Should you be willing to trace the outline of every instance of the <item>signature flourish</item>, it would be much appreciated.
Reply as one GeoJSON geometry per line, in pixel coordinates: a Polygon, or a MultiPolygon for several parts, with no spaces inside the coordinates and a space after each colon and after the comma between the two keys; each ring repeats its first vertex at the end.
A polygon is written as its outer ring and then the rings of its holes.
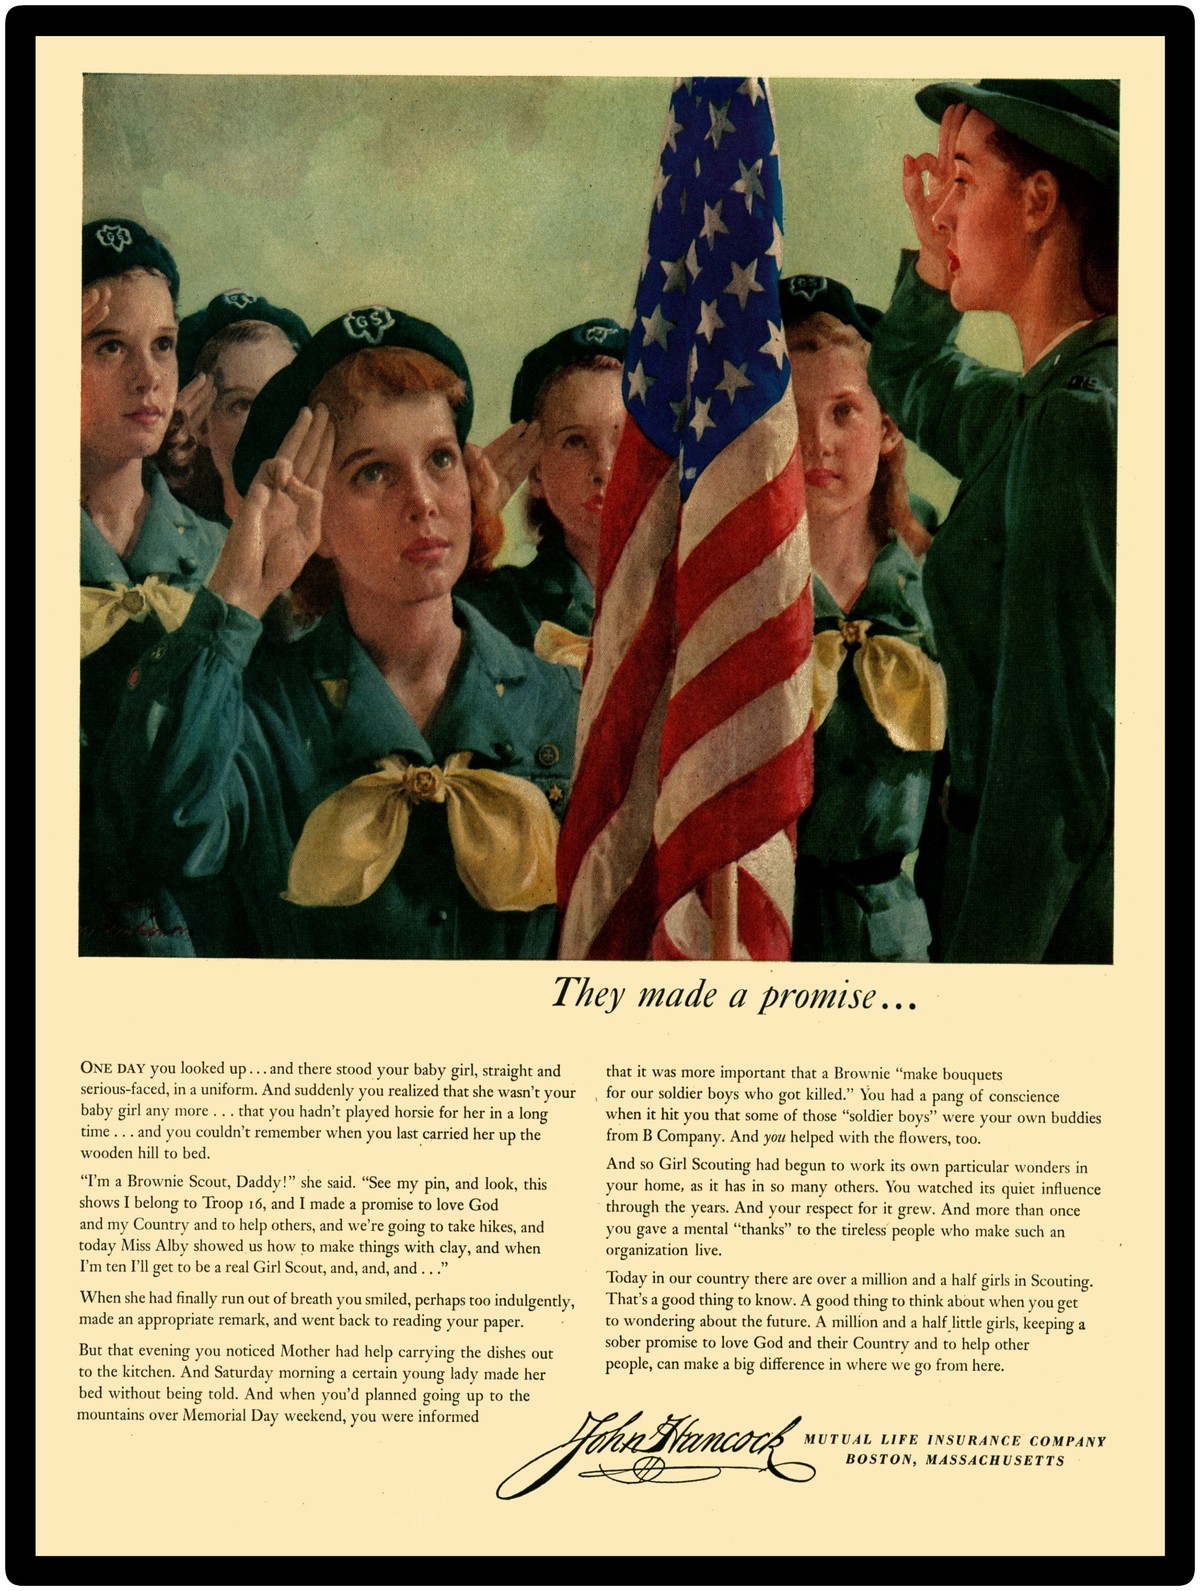
{"type": "Polygon", "coordinates": [[[651,1430],[635,1429],[644,1411],[623,1418],[617,1411],[599,1417],[589,1411],[573,1435],[522,1464],[500,1483],[495,1494],[502,1500],[515,1500],[545,1485],[581,1455],[626,1454],[634,1457],[630,1466],[580,1470],[580,1479],[602,1478],[624,1484],[692,1483],[713,1479],[727,1470],[747,1470],[792,1483],[805,1483],[817,1473],[811,1464],[798,1460],[775,1460],[786,1436],[801,1422],[798,1415],[777,1430],[713,1432],[699,1431],[695,1416],[670,1414],[651,1430]],[[750,1455],[760,1459],[760,1463],[668,1462],[669,1455],[750,1455]]]}

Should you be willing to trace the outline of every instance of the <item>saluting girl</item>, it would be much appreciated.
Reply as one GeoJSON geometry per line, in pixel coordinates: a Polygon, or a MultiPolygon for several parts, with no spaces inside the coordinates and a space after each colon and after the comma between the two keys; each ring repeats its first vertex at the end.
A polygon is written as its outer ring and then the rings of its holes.
{"type": "Polygon", "coordinates": [[[474,405],[469,372],[459,348],[436,327],[387,307],[371,305],[328,324],[261,390],[233,461],[235,482],[244,496],[221,558],[183,626],[138,665],[105,766],[110,821],[120,832],[187,878],[223,873],[237,881],[264,955],[354,957],[536,957],[548,955],[554,931],[554,852],[573,762],[578,677],[517,647],[451,593],[468,568],[486,571],[501,536],[499,520],[474,504],[464,451],[474,405]],[[256,645],[268,603],[289,585],[321,620],[290,646],[256,645]]]}

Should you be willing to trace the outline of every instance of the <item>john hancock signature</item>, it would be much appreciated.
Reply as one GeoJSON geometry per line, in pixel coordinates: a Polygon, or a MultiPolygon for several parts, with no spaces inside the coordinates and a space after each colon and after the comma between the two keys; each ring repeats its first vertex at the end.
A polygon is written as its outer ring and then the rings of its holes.
{"type": "Polygon", "coordinates": [[[795,1484],[810,1481],[816,1473],[812,1464],[798,1460],[776,1462],[775,1455],[786,1437],[801,1421],[798,1415],[775,1432],[704,1432],[697,1429],[696,1417],[669,1415],[651,1431],[631,1429],[642,1418],[643,1410],[624,1418],[617,1412],[597,1417],[589,1411],[575,1434],[521,1465],[500,1483],[495,1494],[502,1500],[515,1500],[539,1488],[559,1474],[581,1454],[630,1454],[634,1460],[628,1467],[603,1467],[579,1471],[580,1479],[602,1478],[626,1484],[690,1483],[714,1479],[727,1469],[749,1470],[795,1484]],[[752,1455],[759,1463],[669,1462],[667,1455],[752,1455]]]}

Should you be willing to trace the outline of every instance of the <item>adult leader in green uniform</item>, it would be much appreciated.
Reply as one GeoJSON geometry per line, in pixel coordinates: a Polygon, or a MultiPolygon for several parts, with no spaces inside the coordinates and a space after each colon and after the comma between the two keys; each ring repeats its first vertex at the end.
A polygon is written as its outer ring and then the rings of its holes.
{"type": "Polygon", "coordinates": [[[582,665],[594,618],[601,512],[624,419],[620,377],[629,333],[611,319],[593,318],[556,334],[525,357],[514,383],[509,419],[537,428],[541,449],[529,472],[525,509],[528,524],[539,540],[531,563],[497,569],[486,582],[464,589],[462,594],[513,640],[549,659],[582,665]]]}
{"type": "Polygon", "coordinates": [[[139,654],[182,619],[194,591],[210,572],[225,538],[225,528],[198,516],[175,499],[150,460],[160,446],[178,400],[176,340],[179,273],[165,244],[130,219],[109,217],[86,224],[82,235],[81,576],[81,740],[80,953],[87,955],[191,955],[194,943],[176,897],[150,888],[135,859],[98,842],[93,820],[97,764],[124,692],[125,679],[139,654]]]}
{"type": "Polygon", "coordinates": [[[943,959],[960,962],[1107,962],[1112,954],[1116,432],[1117,389],[1116,232],[1119,141],[1117,84],[1109,81],[989,80],[933,85],[916,96],[922,111],[941,125],[938,155],[905,156],[903,185],[921,248],[903,262],[891,307],[875,330],[870,368],[873,385],[906,434],[962,481],[926,561],[925,582],[949,689],[949,833],[942,917],[943,959]],[[1003,311],[1014,322],[1023,355],[1020,375],[987,368],[953,345],[960,318],[966,310],[1003,311]]]}
{"type": "Polygon", "coordinates": [[[265,955],[306,957],[542,957],[554,934],[554,848],[572,770],[578,685],[575,674],[521,651],[451,593],[469,563],[485,568],[499,540],[500,523],[475,517],[463,450],[473,408],[469,372],[458,347],[437,328],[389,308],[369,305],[327,325],[259,394],[235,456],[235,479],[244,497],[221,558],[183,625],[142,660],[126,696],[106,772],[133,765],[140,773],[132,800],[114,783],[109,818],[126,843],[135,841],[186,877],[226,872],[235,878],[265,955]],[[288,585],[324,617],[291,645],[257,647],[261,615],[288,585]]]}
{"type": "Polygon", "coordinates": [[[908,541],[924,547],[929,538],[909,507],[903,438],[872,392],[866,376],[871,330],[880,312],[857,302],[843,284],[821,276],[793,276],[780,282],[780,295],[803,464],[812,568],[814,707],[814,798],[798,824],[793,958],[808,961],[926,961],[930,935],[928,917],[904,862],[917,847],[929,798],[933,756],[945,736],[945,687],[922,590],[920,567],[908,541]]]}

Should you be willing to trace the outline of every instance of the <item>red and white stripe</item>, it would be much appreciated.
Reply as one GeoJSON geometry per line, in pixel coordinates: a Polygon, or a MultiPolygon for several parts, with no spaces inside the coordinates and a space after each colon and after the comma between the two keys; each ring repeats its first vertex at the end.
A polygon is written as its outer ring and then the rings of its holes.
{"type": "Polygon", "coordinates": [[[729,863],[738,862],[738,953],[748,959],[786,959],[790,953],[795,820],[811,798],[811,588],[794,404],[789,386],[778,403],[727,446],[704,471],[680,512],[677,466],[628,417],[605,502],[596,622],[581,706],[575,784],[559,847],[559,892],[564,914],[559,954],[565,959],[712,956],[711,875],[729,863]]]}

